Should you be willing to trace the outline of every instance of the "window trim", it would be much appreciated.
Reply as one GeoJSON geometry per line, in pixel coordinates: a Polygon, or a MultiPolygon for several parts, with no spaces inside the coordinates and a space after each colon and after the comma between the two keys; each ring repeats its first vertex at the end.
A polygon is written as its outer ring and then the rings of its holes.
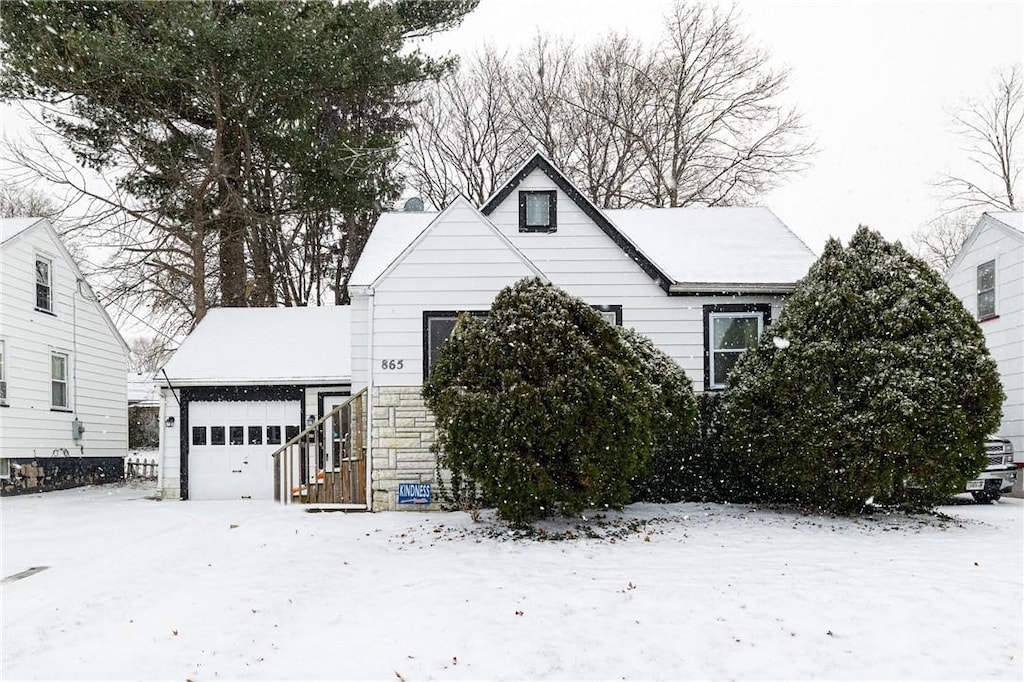
{"type": "Polygon", "coordinates": [[[37,253],[35,255],[33,272],[35,300],[34,301],[34,309],[38,311],[53,315],[54,314],[53,267],[53,258],[37,253]],[[49,307],[41,307],[39,304],[39,289],[42,284],[38,280],[39,274],[37,265],[41,262],[45,263],[47,267],[47,279],[46,288],[49,307]]]}
{"type": "Polygon", "coordinates": [[[423,381],[427,380],[431,369],[429,362],[430,355],[429,338],[429,322],[433,319],[439,319],[456,318],[461,314],[465,313],[477,317],[485,317],[490,314],[490,310],[424,310],[422,316],[422,359],[423,381]]]}
{"type": "Polygon", "coordinates": [[[0,406],[4,407],[8,406],[7,387],[7,378],[6,373],[7,357],[5,343],[5,339],[0,338],[0,406]]]}
{"type": "Polygon", "coordinates": [[[976,309],[978,321],[984,321],[998,317],[997,310],[997,259],[993,258],[976,266],[976,309]],[[992,268],[992,284],[991,288],[985,289],[981,289],[981,269],[990,265],[992,268]],[[992,292],[992,307],[991,312],[983,315],[981,307],[981,299],[982,295],[989,292],[992,292]]]}
{"type": "Polygon", "coordinates": [[[557,231],[557,190],[522,190],[518,192],[519,214],[519,232],[524,233],[553,233],[557,231]],[[527,197],[531,195],[546,195],[548,198],[548,225],[527,225],[527,197]]]}
{"type": "Polygon", "coordinates": [[[758,340],[771,323],[771,304],[765,303],[752,303],[748,304],[716,304],[703,306],[704,358],[704,380],[703,385],[705,391],[721,391],[725,385],[717,385],[712,382],[713,358],[712,359],[713,350],[711,346],[711,321],[715,316],[749,317],[755,314],[760,314],[760,324],[758,340]]]}
{"type": "Polygon", "coordinates": [[[623,324],[623,310],[622,305],[618,304],[602,305],[592,304],[590,307],[599,313],[614,313],[615,317],[614,326],[621,327],[623,324]]]}
{"type": "Polygon", "coordinates": [[[52,410],[70,411],[71,399],[70,363],[71,362],[70,353],[56,349],[51,349],[49,354],[50,358],[50,406],[52,410]],[[57,379],[54,375],[54,357],[62,357],[64,361],[64,379],[57,379]],[[64,404],[58,404],[53,401],[53,388],[56,383],[62,383],[64,387],[63,392],[64,404]]]}

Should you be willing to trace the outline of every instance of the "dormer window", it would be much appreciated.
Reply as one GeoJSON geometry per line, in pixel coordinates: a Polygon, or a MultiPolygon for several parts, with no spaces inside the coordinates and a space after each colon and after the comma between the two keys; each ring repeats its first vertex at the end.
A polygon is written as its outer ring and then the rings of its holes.
{"type": "Polygon", "coordinates": [[[557,230],[556,193],[555,189],[548,191],[519,191],[519,232],[544,232],[551,233],[557,230]]]}

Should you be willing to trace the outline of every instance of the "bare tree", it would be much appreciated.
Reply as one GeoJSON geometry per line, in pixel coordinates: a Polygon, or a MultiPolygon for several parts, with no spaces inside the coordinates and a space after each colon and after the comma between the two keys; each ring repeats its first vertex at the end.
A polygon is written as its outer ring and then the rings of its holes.
{"type": "Polygon", "coordinates": [[[977,215],[969,210],[961,210],[956,212],[944,214],[911,234],[917,248],[918,255],[940,272],[944,272],[952,263],[977,221],[977,215]]]}
{"type": "Polygon", "coordinates": [[[480,205],[493,193],[496,184],[511,172],[518,161],[525,141],[524,132],[509,114],[509,104],[506,89],[509,76],[504,54],[500,54],[491,46],[465,59],[459,71],[446,75],[421,94],[422,99],[412,115],[413,125],[403,149],[407,182],[436,208],[441,208],[461,193],[480,205]]]}
{"type": "Polygon", "coordinates": [[[939,184],[945,195],[945,201],[949,211],[967,209],[1016,211],[1020,205],[1015,191],[1024,161],[1021,148],[1021,136],[1024,132],[1024,80],[1019,63],[997,74],[994,84],[983,98],[970,100],[952,114],[954,129],[961,136],[968,163],[964,173],[945,175],[939,184]]]}
{"type": "Polygon", "coordinates": [[[9,183],[2,183],[0,187],[0,217],[10,218],[17,217],[41,217],[46,218],[52,222],[59,218],[66,208],[52,195],[39,190],[26,187],[22,187],[9,183]]]}
{"type": "Polygon", "coordinates": [[[417,129],[410,143],[413,154],[412,184],[439,206],[460,190],[480,202],[491,192],[479,190],[482,183],[494,187],[495,171],[510,170],[523,154],[515,152],[524,139],[541,148],[594,203],[602,207],[716,205],[746,202],[782,182],[788,175],[803,169],[812,150],[799,112],[780,103],[786,91],[787,72],[771,68],[768,57],[741,31],[736,10],[679,0],[667,20],[662,40],[652,47],[628,36],[612,34],[584,51],[539,34],[507,71],[498,63],[484,70],[478,58],[458,76],[431,90],[425,97],[417,129]],[[489,135],[491,157],[513,163],[483,163],[464,149],[476,149],[481,133],[501,129],[504,135],[489,135]],[[480,182],[478,166],[489,182],[480,182]]]}

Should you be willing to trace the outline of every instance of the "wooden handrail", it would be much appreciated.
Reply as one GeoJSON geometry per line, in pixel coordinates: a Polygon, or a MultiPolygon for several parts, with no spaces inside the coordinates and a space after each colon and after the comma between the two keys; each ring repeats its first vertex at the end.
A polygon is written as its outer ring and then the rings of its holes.
{"type": "MultiPolygon", "coordinates": [[[[313,438],[313,446],[318,452],[320,445],[320,429],[329,421],[367,394],[368,389],[364,388],[333,408],[269,455],[274,459],[278,479],[275,494],[283,504],[291,503],[293,495],[293,466],[291,454],[296,446],[306,451],[305,455],[308,461],[308,450],[311,434],[313,438]]],[[[349,424],[349,430],[346,436],[350,438],[353,434],[360,435],[365,427],[363,420],[366,414],[358,410],[359,414],[351,416],[349,424]]],[[[312,482],[308,480],[301,481],[299,487],[316,485],[316,473],[314,473],[312,482]]],[[[364,439],[358,438],[361,450],[364,439]]],[[[350,440],[352,447],[356,444],[350,440]]],[[[309,478],[308,471],[305,478],[309,478]]]]}

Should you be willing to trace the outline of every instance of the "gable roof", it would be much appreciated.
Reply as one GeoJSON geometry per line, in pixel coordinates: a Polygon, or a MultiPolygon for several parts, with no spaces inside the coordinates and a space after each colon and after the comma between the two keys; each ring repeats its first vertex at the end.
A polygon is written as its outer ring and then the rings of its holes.
{"type": "Polygon", "coordinates": [[[1017,231],[1024,238],[1024,211],[1016,211],[1014,212],[986,212],[985,215],[998,222],[1017,231]]]}
{"type": "Polygon", "coordinates": [[[350,310],[348,306],[323,306],[317,307],[257,308],[212,308],[185,340],[164,367],[160,377],[165,385],[168,377],[172,384],[209,385],[227,385],[253,383],[269,384],[344,383],[351,379],[350,310]]]}
{"type": "Polygon", "coordinates": [[[680,208],[606,210],[605,214],[639,251],[647,254],[670,279],[669,293],[785,291],[806,274],[816,256],[772,211],[764,207],[725,207],[703,208],[686,207],[680,208]]]}
{"type": "Polygon", "coordinates": [[[30,217],[28,218],[8,218],[0,219],[0,247],[6,246],[16,238],[34,229],[43,229],[71,268],[76,280],[84,290],[79,289],[84,298],[94,303],[111,332],[126,354],[130,353],[130,349],[102,303],[101,303],[78,266],[75,259],[65,245],[59,235],[46,218],[30,217]]]}
{"type": "Polygon", "coordinates": [[[984,212],[975,226],[965,239],[955,257],[944,273],[944,278],[948,281],[954,272],[959,267],[966,256],[971,250],[980,233],[987,228],[992,228],[1012,239],[1024,242],[1024,212],[984,212]]]}
{"type": "Polygon", "coordinates": [[[25,231],[36,224],[44,220],[43,218],[33,217],[27,218],[4,218],[0,219],[0,244],[4,243],[25,231]]]}
{"type": "Polygon", "coordinates": [[[392,214],[383,214],[371,233],[349,282],[350,286],[374,286],[396,268],[427,234],[433,225],[440,221],[453,210],[460,207],[467,208],[525,265],[539,277],[546,279],[544,273],[528,258],[485,216],[464,196],[460,195],[440,213],[407,212],[392,214]],[[375,236],[383,221],[386,231],[379,239],[375,236]],[[385,216],[390,216],[389,220],[384,220],[385,216]],[[368,250],[369,255],[363,263],[368,250]]]}
{"type": "Polygon", "coordinates": [[[652,280],[667,292],[671,283],[669,277],[653,261],[626,238],[593,203],[588,200],[541,152],[537,151],[523,165],[503,186],[488,199],[480,209],[483,214],[489,216],[529,174],[538,169],[547,176],[607,235],[629,256],[633,259],[652,280]]]}

